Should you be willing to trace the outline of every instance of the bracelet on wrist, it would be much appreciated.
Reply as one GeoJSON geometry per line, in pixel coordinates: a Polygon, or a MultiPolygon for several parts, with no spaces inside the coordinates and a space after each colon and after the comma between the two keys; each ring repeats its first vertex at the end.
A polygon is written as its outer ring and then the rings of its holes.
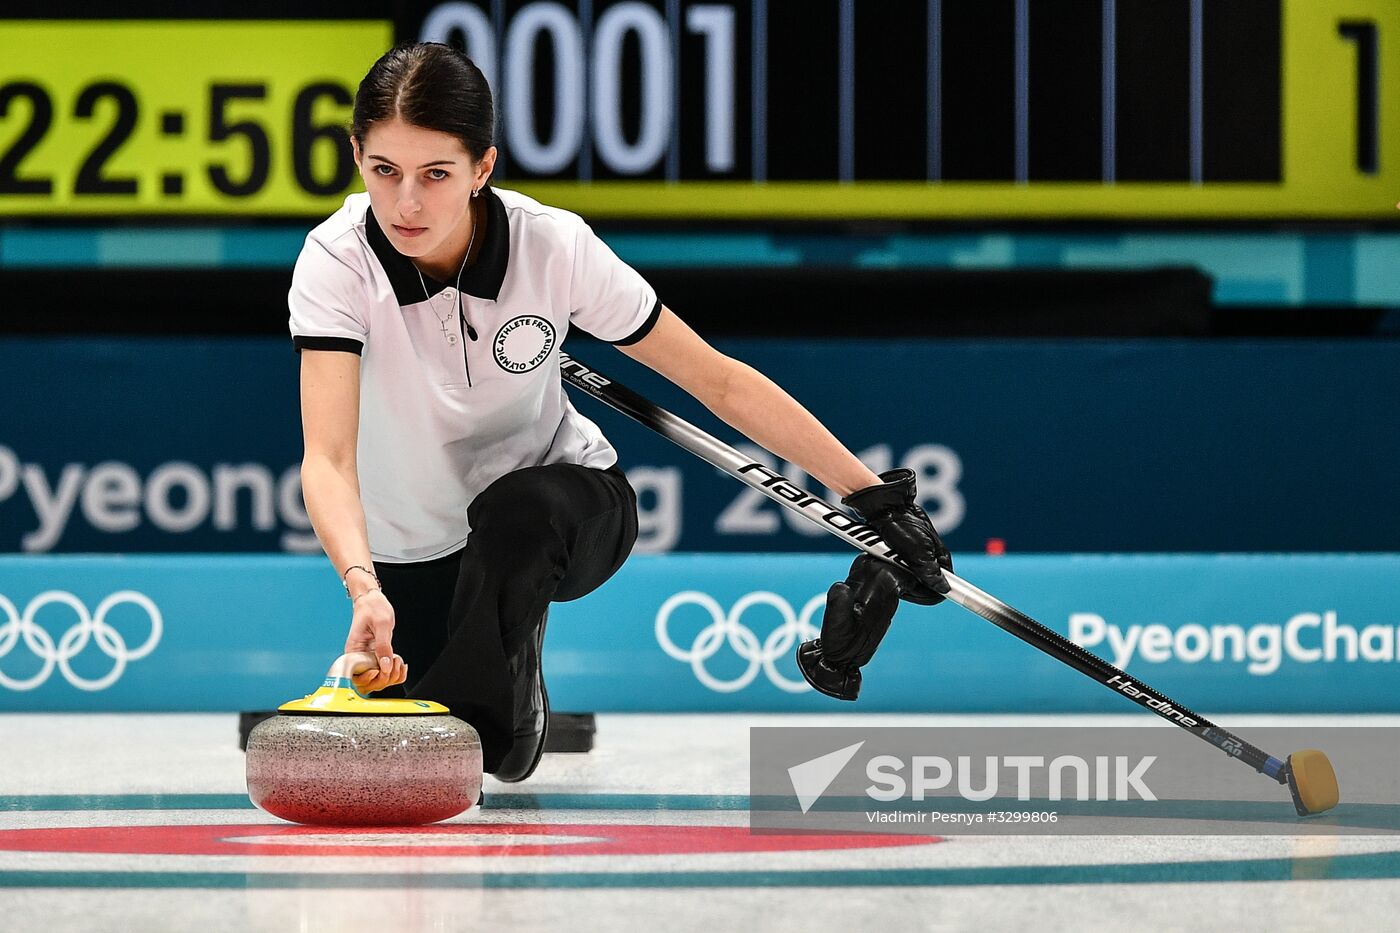
{"type": "Polygon", "coordinates": [[[370,576],[374,583],[373,589],[381,589],[382,585],[373,568],[362,565],[353,565],[346,568],[342,576],[342,584],[345,589],[347,597],[353,601],[356,597],[351,595],[348,582],[348,576],[351,571],[356,570],[361,570],[370,576]]]}

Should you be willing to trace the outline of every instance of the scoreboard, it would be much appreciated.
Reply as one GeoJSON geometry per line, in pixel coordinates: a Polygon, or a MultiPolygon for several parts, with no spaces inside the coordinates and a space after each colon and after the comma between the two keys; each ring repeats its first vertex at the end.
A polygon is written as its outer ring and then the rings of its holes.
{"type": "Polygon", "coordinates": [[[1387,223],[1400,189],[1400,7],[1389,0],[498,0],[375,3],[357,0],[295,6],[254,0],[202,4],[195,19],[186,3],[137,0],[122,5],[124,19],[83,19],[81,3],[52,0],[27,18],[0,19],[0,216],[323,216],[359,186],[346,135],[354,86],[374,59],[396,41],[431,39],[458,44],[480,64],[497,95],[500,182],[591,217],[809,219],[1219,221],[1319,220],[1387,223]]]}

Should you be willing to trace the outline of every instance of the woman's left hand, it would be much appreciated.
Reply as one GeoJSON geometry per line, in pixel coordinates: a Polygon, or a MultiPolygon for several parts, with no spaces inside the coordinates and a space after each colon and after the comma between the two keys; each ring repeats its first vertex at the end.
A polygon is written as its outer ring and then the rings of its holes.
{"type": "Polygon", "coordinates": [[[855,491],[841,500],[855,510],[901,558],[920,585],[905,588],[901,594],[903,599],[930,606],[941,601],[950,588],[942,570],[953,570],[951,554],[924,511],[916,502],[914,473],[910,470],[900,469],[878,474],[883,483],[855,491]]]}

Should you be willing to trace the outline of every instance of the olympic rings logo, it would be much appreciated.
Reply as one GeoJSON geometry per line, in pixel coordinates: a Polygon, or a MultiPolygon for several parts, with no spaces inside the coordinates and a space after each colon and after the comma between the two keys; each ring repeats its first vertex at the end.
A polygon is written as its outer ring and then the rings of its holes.
{"type": "Polygon", "coordinates": [[[27,648],[44,662],[37,674],[25,679],[15,679],[0,671],[0,685],[15,691],[27,691],[44,684],[57,666],[71,685],[84,691],[99,691],[110,687],[123,673],[128,663],[146,657],[156,648],[163,631],[163,620],[159,609],[150,598],[136,591],[120,591],[107,596],[91,615],[84,603],[72,594],[61,591],[47,591],[35,597],[21,614],[10,600],[0,594],[0,619],[7,619],[0,627],[0,659],[6,657],[22,637],[27,648]],[[115,607],[127,603],[139,606],[149,616],[150,634],[138,648],[130,649],[118,630],[106,623],[107,614],[115,607]],[[96,679],[83,678],[72,669],[70,661],[85,649],[90,639],[113,661],[112,671],[96,679]],[[49,633],[34,621],[39,609],[54,603],[67,605],[79,620],[59,638],[57,645],[49,633]]]}
{"type": "Polygon", "coordinates": [[[798,614],[782,596],[766,591],[752,592],[739,599],[727,613],[714,598],[703,592],[685,591],[671,596],[661,607],[656,618],[655,631],[658,644],[672,659],[690,664],[697,679],[712,691],[723,693],[736,692],[748,686],[762,670],[773,685],[788,693],[801,693],[811,689],[805,680],[788,678],[778,671],[774,661],[792,654],[798,641],[817,637],[820,631],[812,623],[812,617],[825,603],[825,594],[814,595],[798,614]],[[712,622],[698,632],[689,648],[681,648],[672,639],[669,630],[671,614],[683,605],[697,605],[709,613],[712,622]],[[783,622],[760,642],[757,633],[739,621],[747,609],[757,605],[771,606],[780,614],[783,622]],[[726,644],[749,666],[730,681],[717,678],[706,669],[706,662],[726,644]]]}

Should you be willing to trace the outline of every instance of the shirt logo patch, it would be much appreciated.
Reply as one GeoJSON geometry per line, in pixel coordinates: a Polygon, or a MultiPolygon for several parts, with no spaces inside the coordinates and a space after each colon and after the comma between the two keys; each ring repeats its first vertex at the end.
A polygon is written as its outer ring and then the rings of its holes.
{"type": "Polygon", "coordinates": [[[507,372],[519,374],[531,371],[541,365],[549,356],[555,345],[556,333],[552,324],[544,318],[533,315],[523,315],[504,323],[493,340],[493,356],[500,367],[507,372]]]}

